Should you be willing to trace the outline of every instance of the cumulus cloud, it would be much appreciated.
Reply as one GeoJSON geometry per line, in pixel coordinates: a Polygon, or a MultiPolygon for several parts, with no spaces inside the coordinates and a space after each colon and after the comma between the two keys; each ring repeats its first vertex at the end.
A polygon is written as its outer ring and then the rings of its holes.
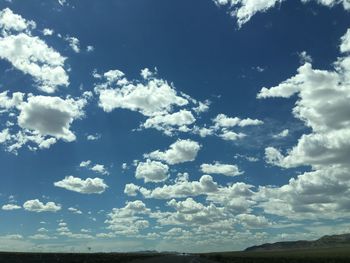
{"type": "Polygon", "coordinates": [[[30,150],[45,149],[56,143],[59,139],[69,142],[73,141],[77,138],[70,128],[72,122],[83,117],[84,113],[83,109],[88,102],[84,95],[80,98],[74,99],[70,97],[63,99],[58,97],[44,96],[35,96],[30,93],[26,99],[25,94],[17,92],[9,96],[7,91],[0,93],[0,108],[4,109],[3,113],[7,113],[10,120],[17,116],[17,126],[12,120],[6,123],[11,123],[2,133],[4,138],[0,141],[6,145],[6,150],[17,154],[17,150],[27,144],[30,150]]]}
{"type": "Polygon", "coordinates": [[[149,221],[141,216],[150,214],[150,209],[146,207],[145,203],[139,200],[131,202],[126,202],[125,206],[121,208],[115,208],[107,215],[108,219],[105,221],[109,225],[108,228],[116,233],[125,235],[136,234],[141,230],[149,227],[149,221]]]}
{"type": "Polygon", "coordinates": [[[156,129],[164,133],[165,135],[172,136],[176,133],[183,132],[191,132],[196,121],[194,114],[199,114],[209,109],[209,101],[202,102],[194,99],[190,96],[182,92],[178,92],[172,83],[157,77],[157,71],[153,72],[146,68],[141,71],[142,80],[128,80],[123,72],[119,70],[110,70],[101,75],[94,71],[93,76],[99,81],[95,86],[95,91],[99,97],[99,105],[105,112],[110,112],[116,109],[126,109],[138,112],[148,118],[139,127],[137,130],[152,128],[156,129]]]}
{"type": "Polygon", "coordinates": [[[0,38],[0,58],[5,59],[11,63],[16,68],[24,73],[32,76],[37,84],[40,90],[48,93],[52,93],[56,90],[58,86],[69,86],[69,81],[68,76],[64,68],[65,57],[63,57],[56,51],[50,47],[42,40],[37,37],[34,37],[25,33],[20,33],[16,35],[7,35],[0,38]]]}
{"type": "Polygon", "coordinates": [[[83,214],[81,213],[83,212],[78,209],[73,207],[69,207],[68,210],[69,211],[75,214],[83,214]]]}
{"type": "Polygon", "coordinates": [[[312,171],[301,174],[296,178],[292,178],[289,183],[280,187],[262,187],[257,195],[264,201],[261,205],[267,213],[275,214],[292,218],[322,218],[343,217],[349,214],[349,206],[345,205],[349,201],[347,197],[350,183],[350,170],[348,159],[350,152],[350,131],[349,127],[350,121],[350,108],[348,102],[350,98],[350,90],[348,74],[350,70],[350,60],[346,46],[350,38],[348,31],[341,39],[340,48],[344,55],[334,63],[334,69],[328,70],[313,69],[310,63],[306,63],[300,67],[296,75],[274,87],[261,89],[258,98],[282,97],[289,98],[294,95],[297,101],[293,109],[294,116],[302,121],[311,131],[302,135],[295,146],[285,151],[270,147],[265,148],[265,158],[268,163],[286,168],[304,166],[310,166],[312,171]]]}
{"type": "Polygon", "coordinates": [[[237,176],[243,174],[243,172],[239,170],[238,166],[229,164],[221,164],[220,162],[216,162],[213,164],[202,164],[200,167],[201,171],[206,174],[222,174],[228,176],[237,176]]]}
{"type": "Polygon", "coordinates": [[[99,106],[103,108],[107,113],[118,108],[127,109],[139,112],[146,116],[154,116],[163,113],[171,112],[173,106],[183,106],[188,104],[188,100],[179,95],[175,89],[165,80],[154,78],[148,79],[146,83],[142,83],[137,81],[128,81],[122,72],[117,70],[113,70],[105,73],[104,78],[108,81],[96,86],[95,90],[99,95],[99,106]]]}
{"type": "Polygon", "coordinates": [[[278,139],[287,137],[289,135],[289,131],[288,129],[284,129],[284,130],[277,134],[273,135],[273,139],[274,138],[278,139]]]}
{"type": "Polygon", "coordinates": [[[192,132],[201,136],[201,137],[205,137],[210,135],[214,135],[219,137],[227,141],[235,141],[243,138],[247,136],[244,132],[238,132],[231,130],[234,128],[239,128],[241,129],[250,126],[256,126],[264,124],[262,120],[248,118],[242,119],[238,117],[230,117],[226,115],[221,113],[216,116],[216,117],[212,119],[213,125],[208,127],[201,127],[193,126],[192,132]]]}
{"type": "Polygon", "coordinates": [[[105,166],[101,164],[93,164],[90,159],[86,161],[82,161],[79,166],[82,167],[84,167],[90,170],[103,175],[109,175],[109,173],[105,166]]]}
{"type": "Polygon", "coordinates": [[[33,21],[28,21],[19,15],[13,13],[11,9],[7,8],[6,8],[0,11],[0,27],[3,31],[3,35],[9,33],[9,31],[16,31],[18,32],[33,29],[36,27],[36,23],[33,21]]]}
{"type": "Polygon", "coordinates": [[[78,38],[69,36],[66,36],[65,39],[69,44],[69,45],[71,48],[75,53],[79,53],[80,51],[80,43],[78,38]]]}
{"type": "Polygon", "coordinates": [[[86,100],[75,100],[69,98],[65,100],[58,97],[40,96],[30,96],[26,102],[20,105],[20,113],[18,117],[18,123],[20,127],[35,131],[42,135],[48,135],[53,136],[58,139],[62,139],[69,142],[73,141],[77,138],[70,129],[70,125],[74,120],[82,117],[83,113],[82,108],[85,106],[86,100]]]}
{"type": "MultiPolygon", "coordinates": [[[[261,12],[265,12],[270,9],[285,1],[286,0],[212,0],[219,6],[227,6],[230,11],[231,16],[236,17],[238,26],[240,27],[247,22],[257,13],[261,12]]],[[[342,4],[345,10],[350,10],[350,4],[348,0],[301,0],[301,2],[306,3],[311,1],[315,1],[319,4],[330,7],[332,7],[337,4],[342,4]]]]}
{"type": "Polygon", "coordinates": [[[148,158],[165,161],[166,162],[171,165],[181,163],[192,161],[194,161],[201,147],[201,145],[197,142],[187,139],[188,140],[183,140],[179,139],[174,143],[170,145],[169,149],[163,152],[158,150],[157,150],[145,155],[148,158]]]}
{"type": "Polygon", "coordinates": [[[21,209],[21,206],[20,206],[13,204],[7,204],[2,206],[2,210],[10,211],[11,210],[16,210],[21,209]]]}
{"type": "Polygon", "coordinates": [[[188,125],[189,125],[193,124],[196,120],[192,113],[190,111],[186,110],[181,110],[178,112],[162,115],[158,115],[148,118],[142,126],[142,127],[147,128],[154,128],[161,131],[165,131],[163,132],[168,135],[172,135],[174,131],[174,130],[178,130],[183,131],[189,130],[188,125]]]}
{"type": "Polygon", "coordinates": [[[143,179],[145,183],[150,182],[161,182],[166,180],[169,176],[168,171],[169,173],[169,168],[167,165],[157,161],[146,160],[146,162],[142,162],[138,163],[138,165],[136,169],[135,176],[138,179],[143,179]]]}
{"type": "Polygon", "coordinates": [[[177,198],[181,198],[190,196],[194,196],[203,195],[217,191],[218,187],[217,183],[213,181],[213,178],[209,175],[204,175],[197,181],[179,181],[172,185],[165,185],[161,187],[158,187],[152,190],[149,190],[143,187],[140,187],[132,184],[128,184],[124,192],[130,193],[135,196],[136,191],[140,192],[145,198],[166,199],[177,198]]]}
{"type": "Polygon", "coordinates": [[[224,114],[218,114],[213,120],[215,127],[220,128],[231,128],[237,126],[242,127],[251,126],[262,125],[263,123],[263,121],[256,119],[252,119],[248,118],[244,119],[241,119],[237,117],[229,117],[224,114]]]}
{"type": "Polygon", "coordinates": [[[104,192],[108,187],[105,183],[103,179],[99,178],[88,178],[84,180],[83,179],[71,176],[66,176],[63,180],[55,182],[53,186],[64,188],[64,189],[84,194],[100,194],[104,192]]]}
{"type": "Polygon", "coordinates": [[[39,199],[33,199],[35,200],[30,200],[26,201],[23,205],[23,208],[28,211],[35,212],[56,212],[62,209],[60,204],[56,204],[53,202],[48,202],[45,204],[38,200],[39,199]]]}

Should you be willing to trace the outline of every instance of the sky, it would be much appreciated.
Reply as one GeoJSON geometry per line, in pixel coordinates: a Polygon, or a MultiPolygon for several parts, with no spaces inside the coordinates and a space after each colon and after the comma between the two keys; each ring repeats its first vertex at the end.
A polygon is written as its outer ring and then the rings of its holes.
{"type": "Polygon", "coordinates": [[[324,235],[350,232],[350,12],[350,2],[346,0],[128,0],[100,1],[56,0],[40,1],[0,0],[0,250],[17,251],[119,252],[149,250],[195,252],[240,250],[253,245],[284,240],[315,239],[324,235]]]}

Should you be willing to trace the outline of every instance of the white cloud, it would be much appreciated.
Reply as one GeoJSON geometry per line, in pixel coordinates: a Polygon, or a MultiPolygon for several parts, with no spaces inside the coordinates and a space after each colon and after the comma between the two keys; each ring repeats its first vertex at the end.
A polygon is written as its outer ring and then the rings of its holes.
{"type": "Polygon", "coordinates": [[[83,212],[78,209],[73,207],[69,207],[68,210],[69,211],[75,214],[83,214],[81,213],[83,212]]]}
{"type": "Polygon", "coordinates": [[[273,7],[278,3],[280,3],[284,0],[229,0],[212,0],[218,5],[224,5],[224,6],[228,5],[231,10],[231,15],[237,18],[237,22],[240,27],[251,19],[252,16],[259,12],[264,12],[273,7]]]}
{"type": "Polygon", "coordinates": [[[76,119],[80,118],[85,114],[82,110],[86,103],[85,99],[76,100],[69,98],[64,100],[58,97],[40,96],[30,96],[28,101],[20,105],[20,113],[18,117],[18,123],[20,127],[34,131],[43,136],[48,135],[53,136],[58,139],[62,139],[69,142],[73,141],[77,138],[70,129],[71,123],[76,119]]]}
{"type": "MultiPolygon", "coordinates": [[[[219,6],[228,6],[231,15],[237,19],[237,23],[239,27],[240,27],[247,22],[257,13],[261,12],[265,12],[270,9],[274,7],[278,4],[280,4],[285,0],[212,0],[219,6]]],[[[315,1],[319,4],[326,5],[324,6],[332,7],[337,4],[342,4],[345,10],[350,10],[350,4],[348,0],[301,0],[301,2],[306,3],[306,2],[315,1]]]]}
{"type": "Polygon", "coordinates": [[[21,206],[20,206],[13,204],[7,204],[2,206],[2,210],[10,211],[11,210],[16,210],[21,209],[21,206]]]}
{"type": "Polygon", "coordinates": [[[193,124],[196,120],[192,113],[190,111],[186,110],[180,110],[180,111],[173,113],[169,114],[152,116],[153,117],[148,118],[142,126],[142,127],[147,128],[154,128],[158,130],[163,131],[168,135],[172,135],[174,131],[175,130],[179,130],[190,129],[186,126],[193,124]]]}
{"type": "Polygon", "coordinates": [[[236,176],[241,175],[245,172],[240,171],[238,167],[236,165],[226,164],[222,164],[218,162],[213,163],[215,164],[202,164],[201,167],[200,166],[202,172],[206,174],[222,174],[228,176],[236,176]]]}
{"type": "Polygon", "coordinates": [[[140,230],[149,227],[149,221],[140,216],[147,215],[151,212],[141,200],[137,200],[132,202],[127,202],[123,208],[114,208],[111,213],[107,214],[108,218],[105,222],[109,225],[108,228],[116,233],[123,235],[130,235],[139,233],[140,230]]]}
{"type": "Polygon", "coordinates": [[[266,217],[262,216],[258,216],[251,214],[241,214],[235,217],[238,219],[243,226],[249,228],[255,228],[253,229],[260,228],[265,228],[269,226],[270,224],[270,223],[266,217]]]}
{"type": "Polygon", "coordinates": [[[185,162],[194,161],[201,147],[201,145],[197,142],[187,139],[188,140],[183,140],[179,139],[174,143],[170,145],[169,149],[164,152],[157,150],[148,154],[144,154],[148,158],[160,160],[167,162],[169,164],[176,164],[185,162]]]}
{"type": "Polygon", "coordinates": [[[86,167],[90,166],[91,162],[92,161],[88,160],[86,161],[82,161],[79,166],[82,167],[86,167]]]}
{"type": "Polygon", "coordinates": [[[0,108],[7,110],[9,109],[18,107],[23,101],[25,94],[20,92],[16,92],[12,93],[12,97],[9,97],[8,95],[8,91],[4,91],[0,93],[0,108]]]}
{"type": "Polygon", "coordinates": [[[94,164],[89,160],[85,161],[82,161],[79,166],[82,167],[84,167],[90,170],[103,175],[109,175],[109,173],[107,169],[106,169],[104,165],[100,164],[94,164]]]}
{"type": "Polygon", "coordinates": [[[169,173],[169,167],[166,165],[160,162],[156,161],[146,160],[146,162],[142,162],[138,163],[138,165],[136,169],[135,176],[138,179],[144,179],[144,183],[151,182],[161,182],[166,180],[169,176],[168,171],[169,173]]]}
{"type": "Polygon", "coordinates": [[[24,33],[21,33],[17,35],[11,35],[0,37],[0,58],[8,60],[14,67],[24,73],[32,76],[38,85],[38,89],[48,93],[52,93],[56,90],[58,86],[69,86],[69,81],[68,76],[64,68],[64,63],[66,58],[62,57],[58,52],[51,48],[42,40],[37,37],[30,36],[24,33]]]}
{"type": "Polygon", "coordinates": [[[289,131],[288,129],[284,129],[284,130],[277,134],[273,135],[273,139],[274,138],[278,139],[287,137],[289,135],[289,131]]]}
{"type": "Polygon", "coordinates": [[[108,187],[105,183],[103,179],[99,178],[88,178],[84,180],[83,179],[71,176],[67,176],[63,180],[55,182],[54,184],[56,187],[60,187],[68,190],[84,194],[100,194],[104,192],[108,187]]]}
{"type": "MultiPolygon", "coordinates": [[[[197,181],[179,181],[172,185],[165,185],[161,187],[158,187],[152,190],[147,189],[142,187],[138,187],[138,191],[146,198],[165,199],[177,198],[181,198],[191,196],[206,195],[206,194],[215,192],[219,189],[217,183],[213,181],[213,178],[209,175],[204,175],[197,181]]],[[[136,190],[137,186],[129,184],[128,188],[134,190],[130,193],[134,194],[136,190]]]]}
{"type": "Polygon", "coordinates": [[[0,11],[0,28],[4,31],[3,34],[7,34],[8,32],[13,30],[18,32],[33,29],[37,26],[36,25],[34,21],[28,21],[23,18],[19,15],[13,13],[9,8],[6,8],[0,11]]]}
{"type": "Polygon", "coordinates": [[[139,112],[146,116],[153,116],[170,112],[173,106],[183,106],[188,104],[188,100],[178,95],[176,89],[167,83],[165,80],[154,78],[147,79],[147,83],[143,83],[136,81],[131,82],[124,78],[124,74],[119,71],[109,71],[103,75],[107,82],[101,84],[96,86],[95,90],[99,95],[99,106],[103,108],[106,112],[110,112],[115,109],[120,108],[139,112]],[[116,72],[119,74],[111,74],[116,72]]]}
{"type": "Polygon", "coordinates": [[[263,123],[263,121],[256,119],[252,119],[248,118],[244,119],[241,119],[237,117],[229,117],[224,114],[218,114],[213,120],[214,123],[217,128],[230,128],[238,126],[241,127],[251,126],[262,125],[263,123]]]}
{"type": "Polygon", "coordinates": [[[48,28],[44,28],[42,32],[44,34],[42,35],[49,36],[53,35],[54,31],[54,30],[48,28]]]}
{"type": "Polygon", "coordinates": [[[99,173],[103,175],[108,175],[109,173],[106,169],[104,165],[100,164],[96,164],[90,168],[93,171],[99,173]]]}
{"type": "Polygon", "coordinates": [[[245,135],[247,134],[242,133],[238,133],[224,129],[220,135],[219,133],[219,138],[220,136],[223,140],[230,141],[235,141],[239,139],[241,139],[247,136],[245,135]]]}
{"type": "Polygon", "coordinates": [[[66,35],[65,40],[68,41],[69,45],[75,53],[79,53],[80,51],[80,43],[78,38],[69,36],[67,36],[66,35]]]}
{"type": "Polygon", "coordinates": [[[350,70],[349,57],[347,53],[346,43],[350,37],[349,30],[341,39],[341,52],[345,53],[343,57],[339,57],[332,70],[321,70],[313,69],[310,63],[306,63],[298,69],[298,73],[291,78],[272,88],[262,88],[257,98],[280,97],[289,98],[296,94],[297,101],[293,109],[294,116],[304,122],[309,129],[308,133],[302,135],[292,149],[287,149],[284,155],[281,150],[271,147],[265,148],[265,158],[268,163],[286,168],[304,166],[310,166],[312,171],[303,173],[296,178],[292,178],[289,183],[280,187],[261,187],[257,195],[262,201],[260,205],[268,213],[297,219],[306,218],[335,218],[348,217],[349,213],[349,198],[350,169],[348,159],[350,152],[350,108],[348,102],[350,98],[350,88],[348,74],[350,70]]]}
{"type": "Polygon", "coordinates": [[[92,141],[98,140],[102,137],[101,136],[100,134],[94,134],[96,135],[91,134],[87,136],[87,138],[86,136],[87,140],[92,141]]]}
{"type": "Polygon", "coordinates": [[[86,51],[89,52],[93,52],[95,50],[94,46],[90,45],[89,44],[86,48],[86,51]]]}
{"type": "Polygon", "coordinates": [[[30,200],[26,201],[23,205],[23,208],[28,211],[35,212],[56,212],[60,210],[61,210],[61,205],[57,204],[56,204],[53,202],[48,202],[45,204],[38,200],[39,199],[33,199],[35,200],[30,200]]]}

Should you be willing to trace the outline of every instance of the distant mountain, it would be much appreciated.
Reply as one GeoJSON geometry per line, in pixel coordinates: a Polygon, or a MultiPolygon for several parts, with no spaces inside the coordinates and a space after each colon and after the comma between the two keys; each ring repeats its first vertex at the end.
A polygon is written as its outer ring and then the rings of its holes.
{"type": "Polygon", "coordinates": [[[256,246],[248,247],[243,251],[268,251],[285,250],[306,249],[329,248],[333,247],[350,246],[350,234],[344,234],[340,235],[328,235],[324,236],[319,239],[311,241],[299,240],[301,241],[288,241],[284,242],[268,243],[256,246]]]}

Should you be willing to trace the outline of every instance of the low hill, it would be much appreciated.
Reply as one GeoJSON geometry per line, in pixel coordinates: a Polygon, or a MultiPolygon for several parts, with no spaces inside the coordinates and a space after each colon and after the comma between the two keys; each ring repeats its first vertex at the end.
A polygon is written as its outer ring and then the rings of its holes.
{"type": "Polygon", "coordinates": [[[243,251],[271,251],[286,250],[307,249],[330,248],[335,247],[350,246],[350,234],[344,234],[340,235],[330,235],[324,236],[316,240],[310,241],[303,240],[295,241],[289,241],[272,243],[268,243],[256,246],[248,247],[243,251]]]}

